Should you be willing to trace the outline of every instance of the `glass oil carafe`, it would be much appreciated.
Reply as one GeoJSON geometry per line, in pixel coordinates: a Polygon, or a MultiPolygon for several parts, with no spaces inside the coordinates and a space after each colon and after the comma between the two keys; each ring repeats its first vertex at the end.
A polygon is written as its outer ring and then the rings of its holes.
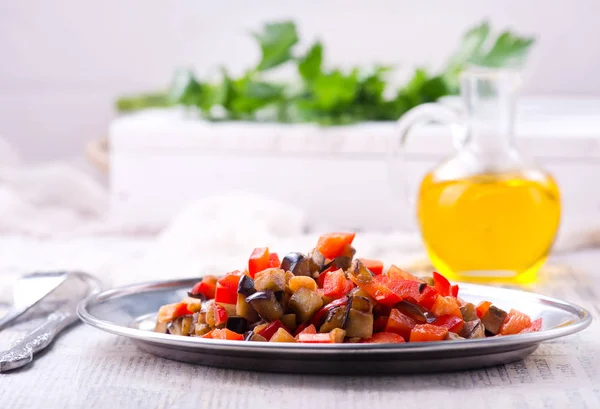
{"type": "Polygon", "coordinates": [[[429,172],[421,182],[417,199],[417,213],[420,230],[429,256],[435,268],[451,279],[460,281],[526,284],[536,281],[537,273],[547,258],[559,226],[561,204],[558,185],[550,175],[520,153],[515,143],[514,126],[515,99],[519,83],[517,71],[479,68],[471,68],[464,72],[461,79],[462,113],[458,114],[447,106],[435,103],[418,106],[401,118],[398,124],[401,137],[399,147],[403,147],[410,128],[417,123],[432,120],[450,125],[458,152],[429,172]]]}

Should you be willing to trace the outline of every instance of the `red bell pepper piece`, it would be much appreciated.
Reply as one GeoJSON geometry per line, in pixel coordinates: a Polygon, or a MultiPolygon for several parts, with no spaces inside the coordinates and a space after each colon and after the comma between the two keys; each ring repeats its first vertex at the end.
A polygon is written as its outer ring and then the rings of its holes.
{"type": "Polygon", "coordinates": [[[324,286],[325,279],[329,273],[336,271],[340,269],[334,264],[322,272],[321,272],[316,280],[317,284],[319,288],[323,288],[324,286]]]}
{"type": "Polygon", "coordinates": [[[387,276],[381,275],[372,277],[372,280],[366,283],[360,281],[355,275],[350,275],[351,280],[359,287],[365,291],[378,302],[387,306],[392,306],[401,301],[402,299],[390,289],[390,280],[387,276]]]}
{"type": "MultiPolygon", "coordinates": [[[[305,329],[309,326],[308,325],[307,323],[303,323],[299,325],[298,326],[295,331],[294,331],[292,335],[295,337],[305,329]]],[[[316,330],[315,331],[316,333],[316,330]]]]}
{"type": "Polygon", "coordinates": [[[237,289],[241,278],[239,271],[236,270],[235,272],[229,273],[217,281],[217,283],[224,287],[228,288],[228,289],[237,293],[237,289]]]}
{"type": "Polygon", "coordinates": [[[160,307],[158,314],[158,321],[163,323],[171,321],[178,318],[182,316],[193,314],[193,312],[188,309],[188,304],[183,302],[179,302],[181,303],[176,303],[164,305],[160,307]]]}
{"type": "Polygon", "coordinates": [[[459,333],[463,330],[464,323],[463,319],[452,315],[445,315],[437,318],[432,324],[433,325],[447,328],[451,332],[455,333],[459,333]]]}
{"type": "Polygon", "coordinates": [[[269,268],[270,261],[270,257],[268,248],[255,248],[252,253],[249,259],[248,266],[248,270],[251,277],[254,278],[257,273],[266,269],[269,268]]]}
{"type": "Polygon", "coordinates": [[[215,325],[218,326],[222,324],[227,322],[228,316],[226,309],[223,306],[219,305],[215,305],[215,325]]]}
{"type": "Polygon", "coordinates": [[[456,298],[458,297],[459,286],[457,285],[452,285],[451,288],[450,295],[451,295],[456,298]]]}
{"type": "Polygon", "coordinates": [[[537,318],[539,319],[534,320],[529,327],[519,332],[519,334],[521,334],[533,332],[537,332],[541,329],[542,323],[542,318],[537,318]]]}
{"type": "Polygon", "coordinates": [[[423,307],[431,311],[437,299],[440,296],[436,289],[430,286],[426,286],[423,290],[417,303],[423,307]]]}
{"type": "Polygon", "coordinates": [[[416,324],[415,320],[396,309],[391,309],[389,317],[385,327],[385,332],[390,333],[394,333],[399,335],[405,339],[409,339],[412,328],[414,328],[416,324]]]}
{"type": "Polygon", "coordinates": [[[403,299],[391,288],[392,284],[392,280],[385,276],[380,275],[374,277],[371,283],[366,285],[364,288],[360,285],[358,286],[362,288],[372,297],[378,302],[386,306],[392,306],[401,301],[403,299]]]}
{"type": "Polygon", "coordinates": [[[342,254],[346,245],[351,245],[355,236],[355,233],[345,233],[337,232],[323,235],[319,238],[317,243],[316,248],[322,255],[329,259],[334,259],[342,254]]]}
{"type": "Polygon", "coordinates": [[[440,341],[445,339],[448,333],[448,329],[444,327],[439,327],[434,325],[428,324],[419,324],[414,327],[411,331],[410,338],[410,342],[419,342],[440,341]]]}
{"type": "Polygon", "coordinates": [[[482,301],[477,305],[476,310],[477,316],[480,318],[484,315],[492,304],[491,302],[487,301],[482,301]]]}
{"type": "Polygon", "coordinates": [[[275,333],[280,328],[285,328],[283,324],[280,320],[275,320],[267,325],[267,326],[260,331],[256,332],[262,336],[268,341],[275,333]]]}
{"type": "Polygon", "coordinates": [[[413,275],[406,271],[394,265],[391,265],[386,274],[390,279],[397,280],[406,280],[415,281],[419,282],[419,279],[413,275]]]}
{"type": "Polygon", "coordinates": [[[232,292],[230,288],[224,286],[219,283],[217,283],[215,295],[215,302],[225,304],[231,304],[235,305],[237,302],[237,292],[232,292]]]}
{"type": "Polygon", "coordinates": [[[373,260],[369,259],[359,258],[359,259],[365,267],[375,275],[379,275],[383,273],[383,266],[384,268],[383,262],[382,262],[378,260],[373,260]]]}
{"type": "Polygon", "coordinates": [[[323,288],[324,286],[325,279],[328,274],[334,270],[328,269],[320,273],[316,280],[318,288],[323,288]]]}
{"type": "Polygon", "coordinates": [[[314,326],[320,326],[321,321],[328,312],[335,307],[342,306],[347,304],[347,297],[339,298],[324,306],[316,312],[311,320],[311,324],[314,326]]]}
{"type": "Polygon", "coordinates": [[[345,285],[346,286],[344,290],[344,294],[348,294],[351,290],[355,288],[355,287],[354,283],[350,280],[347,279],[345,285]]]}
{"type": "Polygon", "coordinates": [[[224,329],[214,329],[212,332],[212,339],[233,340],[238,340],[240,341],[244,339],[243,335],[232,331],[226,328],[224,329]]]}
{"type": "Polygon", "coordinates": [[[227,304],[231,304],[235,305],[237,302],[237,290],[239,282],[241,277],[238,272],[234,272],[226,275],[217,281],[216,289],[215,294],[215,302],[220,303],[227,304]]]}
{"type": "Polygon", "coordinates": [[[445,296],[446,296],[450,295],[451,291],[451,286],[449,281],[442,275],[436,272],[433,272],[434,288],[438,291],[440,295],[445,296]]]}
{"type": "Polygon", "coordinates": [[[401,336],[395,333],[385,332],[380,332],[372,335],[372,337],[367,339],[363,339],[362,343],[404,343],[405,339],[401,336]]]}
{"type": "Polygon", "coordinates": [[[345,295],[353,288],[353,284],[348,284],[349,280],[347,279],[345,273],[342,269],[336,270],[327,274],[324,280],[323,287],[323,295],[338,298],[342,297],[345,295]]]}
{"type": "Polygon", "coordinates": [[[302,334],[317,334],[316,329],[314,325],[313,324],[307,325],[304,323],[299,326],[296,330],[294,334],[295,335],[297,341],[299,335],[302,334]]]}
{"type": "Polygon", "coordinates": [[[280,268],[281,264],[280,260],[277,253],[270,253],[269,256],[269,268],[280,268]]]}
{"type": "Polygon", "coordinates": [[[402,298],[397,295],[393,293],[389,293],[389,294],[382,295],[375,297],[376,301],[386,306],[392,306],[396,304],[401,301],[402,301],[402,298]]]}
{"type": "Polygon", "coordinates": [[[391,290],[401,298],[414,303],[418,303],[419,299],[421,298],[421,294],[419,291],[420,283],[415,281],[405,280],[394,280],[388,279],[388,285],[391,290]]]}
{"type": "Polygon", "coordinates": [[[427,309],[431,309],[437,299],[438,293],[435,289],[418,281],[406,280],[389,280],[389,286],[392,291],[402,299],[419,305],[427,309]]]}
{"type": "Polygon", "coordinates": [[[191,291],[192,295],[200,294],[204,295],[208,299],[213,299],[215,296],[216,284],[218,279],[214,276],[204,276],[202,280],[194,285],[191,291]]]}

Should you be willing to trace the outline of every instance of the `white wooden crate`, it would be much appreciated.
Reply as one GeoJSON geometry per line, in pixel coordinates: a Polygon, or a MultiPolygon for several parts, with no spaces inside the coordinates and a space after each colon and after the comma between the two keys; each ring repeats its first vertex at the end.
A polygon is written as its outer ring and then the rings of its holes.
{"type": "MultiPolygon", "coordinates": [[[[414,229],[414,211],[396,194],[388,177],[386,157],[386,141],[394,135],[394,123],[367,123],[345,127],[323,128],[309,124],[295,125],[240,123],[206,123],[190,117],[182,110],[158,110],[143,112],[114,120],[109,134],[111,150],[110,170],[112,209],[116,217],[151,220],[157,223],[165,223],[188,203],[194,200],[232,190],[240,190],[264,195],[293,204],[305,210],[309,221],[315,224],[347,229],[414,229]]],[[[530,98],[520,102],[517,129],[518,143],[556,177],[563,193],[564,223],[568,225],[580,225],[591,217],[600,218],[600,117],[600,99],[530,98]]],[[[451,137],[446,129],[436,125],[428,125],[415,130],[409,145],[408,176],[412,185],[416,185],[424,173],[452,151],[451,137]]]]}

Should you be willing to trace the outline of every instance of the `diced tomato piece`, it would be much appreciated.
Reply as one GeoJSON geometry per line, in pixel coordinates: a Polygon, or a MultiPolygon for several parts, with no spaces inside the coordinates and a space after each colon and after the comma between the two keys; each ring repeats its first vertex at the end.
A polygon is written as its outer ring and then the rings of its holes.
{"type": "Polygon", "coordinates": [[[229,287],[224,286],[219,283],[217,283],[215,295],[215,302],[225,304],[231,304],[235,305],[237,302],[237,289],[234,293],[229,287]]]}
{"type": "Polygon", "coordinates": [[[248,271],[253,279],[258,271],[259,272],[269,268],[270,261],[269,248],[255,248],[251,254],[248,264],[248,271]]]}
{"type": "Polygon", "coordinates": [[[187,303],[182,302],[176,303],[164,305],[160,307],[158,314],[158,321],[164,323],[171,321],[178,318],[182,316],[193,314],[193,312],[188,309],[187,303]]]}
{"type": "Polygon", "coordinates": [[[256,333],[262,336],[268,341],[279,328],[285,328],[283,324],[280,320],[275,320],[267,325],[267,326],[260,331],[256,333]]]}
{"type": "Polygon", "coordinates": [[[383,273],[383,268],[384,266],[382,261],[369,259],[359,258],[363,265],[375,275],[379,275],[383,273]]]}
{"type": "Polygon", "coordinates": [[[381,332],[385,331],[386,326],[389,318],[388,316],[380,316],[374,320],[373,327],[373,331],[376,332],[381,332]]]}
{"type": "Polygon", "coordinates": [[[312,327],[320,325],[321,321],[328,312],[332,309],[336,307],[346,305],[347,301],[347,297],[343,297],[335,300],[324,306],[316,312],[311,320],[312,327]]]}
{"type": "Polygon", "coordinates": [[[361,342],[366,343],[404,343],[405,339],[401,336],[395,333],[385,332],[381,332],[373,334],[371,338],[365,339],[361,342]]]}
{"type": "Polygon", "coordinates": [[[431,311],[437,318],[441,317],[445,315],[449,315],[457,317],[462,319],[462,314],[460,311],[460,306],[455,297],[449,296],[444,297],[440,295],[436,299],[431,311]]]}
{"type": "Polygon", "coordinates": [[[419,281],[419,279],[413,275],[406,271],[394,265],[391,265],[386,274],[390,279],[397,280],[402,280],[419,281]]]}
{"type": "Polygon", "coordinates": [[[280,260],[277,253],[270,253],[269,256],[269,268],[280,268],[281,264],[280,260]]]}
{"type": "Polygon", "coordinates": [[[432,324],[438,326],[447,328],[451,332],[456,333],[460,333],[464,327],[464,323],[463,319],[456,316],[450,315],[445,315],[437,318],[432,324]]]}
{"type": "Polygon", "coordinates": [[[416,321],[410,317],[402,313],[396,309],[391,309],[389,317],[387,323],[385,327],[385,332],[389,333],[393,333],[397,334],[401,336],[405,339],[409,339],[412,328],[416,325],[416,321]]]}
{"type": "Polygon", "coordinates": [[[226,309],[223,306],[219,305],[215,305],[215,325],[218,326],[222,324],[227,322],[228,316],[226,309]]]}
{"type": "Polygon", "coordinates": [[[330,333],[318,333],[314,334],[304,333],[300,333],[296,338],[299,343],[334,343],[334,339],[330,333]]]}
{"type": "Polygon", "coordinates": [[[224,329],[214,329],[212,332],[212,338],[214,339],[229,340],[243,340],[243,335],[232,331],[226,328],[224,329]]]}
{"type": "Polygon", "coordinates": [[[296,330],[294,334],[297,340],[299,335],[302,334],[317,334],[316,329],[314,325],[312,324],[306,326],[306,324],[301,324],[296,330]]]}
{"type": "Polygon", "coordinates": [[[434,288],[438,291],[440,295],[445,296],[447,296],[451,294],[451,286],[449,281],[442,275],[436,272],[433,272],[434,288]]]}
{"type": "Polygon", "coordinates": [[[211,330],[207,333],[201,336],[201,338],[212,339],[213,339],[213,336],[214,330],[215,329],[211,330]]]}
{"type": "Polygon", "coordinates": [[[504,322],[500,330],[500,335],[510,335],[517,334],[533,325],[529,316],[514,309],[512,309],[509,313],[505,318],[504,322]]]}
{"type": "Polygon", "coordinates": [[[444,327],[439,327],[434,325],[428,324],[421,324],[415,326],[411,331],[410,338],[410,342],[419,342],[440,341],[445,339],[448,333],[448,329],[444,327]]]}
{"type": "Polygon", "coordinates": [[[537,318],[539,319],[534,320],[529,327],[519,332],[521,334],[533,332],[537,332],[541,329],[542,323],[542,318],[537,318]]]}
{"type": "Polygon", "coordinates": [[[218,279],[214,276],[204,276],[202,280],[194,285],[190,293],[194,295],[198,294],[202,294],[208,299],[213,299],[215,296],[216,284],[218,279]]]}
{"type": "Polygon", "coordinates": [[[329,259],[334,259],[342,254],[346,245],[351,245],[355,236],[355,233],[345,233],[337,232],[335,233],[329,233],[324,235],[319,238],[317,243],[316,248],[322,255],[329,259]]]}
{"type": "Polygon", "coordinates": [[[481,318],[487,311],[492,304],[491,302],[487,301],[481,301],[476,308],[476,312],[478,317],[481,318]]]}
{"type": "Polygon", "coordinates": [[[456,298],[458,297],[459,286],[457,285],[452,285],[451,288],[450,295],[456,298]]]}

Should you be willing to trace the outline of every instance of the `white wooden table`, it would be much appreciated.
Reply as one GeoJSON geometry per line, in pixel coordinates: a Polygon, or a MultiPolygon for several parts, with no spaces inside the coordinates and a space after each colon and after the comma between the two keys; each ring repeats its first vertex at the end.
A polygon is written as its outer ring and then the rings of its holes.
{"type": "MultiPolygon", "coordinates": [[[[79,324],[59,337],[53,347],[24,369],[0,376],[0,408],[177,408],[217,408],[221,409],[260,408],[341,408],[345,409],[386,408],[478,408],[600,408],[600,329],[597,321],[589,329],[580,334],[542,345],[532,356],[523,361],[492,368],[454,373],[405,376],[385,376],[343,377],[276,374],[218,369],[164,360],[139,351],[130,341],[79,324]],[[83,347],[81,343],[83,338],[92,340],[91,346],[83,347]]],[[[82,241],[78,246],[67,243],[22,241],[19,247],[13,240],[12,247],[24,254],[13,258],[11,266],[2,265],[6,272],[20,258],[28,269],[38,263],[53,266],[77,266],[91,270],[138,256],[149,242],[109,239],[82,241]]],[[[553,258],[553,265],[568,265],[569,269],[552,267],[537,291],[577,302],[590,309],[595,316],[600,316],[600,286],[593,280],[600,280],[600,251],[590,251],[553,258]]],[[[11,330],[0,333],[0,348],[28,329],[31,323],[24,322],[11,330]]],[[[6,240],[0,239],[0,253],[7,251],[6,240]]],[[[0,268],[0,284],[6,284],[2,277],[0,268]]]]}

